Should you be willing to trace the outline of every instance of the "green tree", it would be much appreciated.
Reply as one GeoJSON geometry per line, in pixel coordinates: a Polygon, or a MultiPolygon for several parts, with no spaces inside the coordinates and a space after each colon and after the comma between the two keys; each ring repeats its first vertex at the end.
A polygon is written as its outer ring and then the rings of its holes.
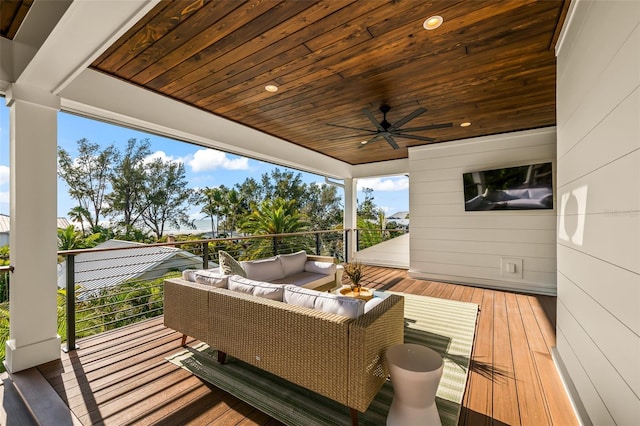
{"type": "Polygon", "coordinates": [[[378,208],[374,202],[373,189],[369,188],[363,188],[362,191],[364,194],[364,199],[361,203],[358,199],[357,208],[357,217],[367,220],[376,220],[377,212],[378,208]]]}
{"type": "Polygon", "coordinates": [[[237,226],[239,222],[239,218],[246,212],[248,211],[248,207],[245,201],[239,191],[238,192],[234,187],[227,192],[228,216],[229,226],[232,236],[233,232],[237,230],[237,226]]]}
{"type": "Polygon", "coordinates": [[[149,139],[138,141],[134,138],[128,141],[124,154],[120,156],[114,167],[110,180],[112,191],[106,197],[109,206],[104,212],[116,220],[117,225],[124,229],[125,236],[131,234],[135,226],[148,205],[143,202],[143,195],[146,182],[145,166],[144,161],[151,153],[149,139]]]}
{"type": "Polygon", "coordinates": [[[169,161],[165,162],[161,159],[156,159],[148,164],[145,170],[145,186],[142,199],[143,204],[147,206],[141,216],[143,223],[153,231],[158,239],[162,238],[166,224],[177,227],[185,226],[194,229],[193,221],[189,217],[186,211],[188,205],[196,202],[195,195],[192,190],[187,187],[184,164],[169,161]]]}
{"type": "Polygon", "coordinates": [[[85,235],[86,231],[84,227],[85,222],[90,215],[90,213],[84,208],[80,206],[75,206],[67,213],[70,219],[75,222],[80,224],[81,230],[83,235],[85,235]]]}
{"type": "Polygon", "coordinates": [[[225,216],[228,209],[226,199],[226,187],[223,186],[212,188],[207,187],[202,190],[202,195],[201,202],[204,204],[200,212],[210,219],[211,223],[211,234],[214,238],[219,236],[220,234],[219,230],[220,218],[225,216]]]}
{"type": "Polygon", "coordinates": [[[89,248],[96,246],[101,237],[101,233],[97,233],[86,236],[81,232],[76,231],[73,225],[71,225],[66,228],[57,230],[58,240],[58,250],[71,250],[89,248]]]}
{"type": "MultiPolygon", "coordinates": [[[[269,199],[263,201],[247,218],[242,225],[242,230],[254,235],[262,235],[292,233],[304,231],[307,227],[306,218],[296,209],[294,200],[285,200],[277,197],[274,201],[269,199]]],[[[261,240],[260,244],[250,249],[250,255],[254,257],[259,257],[272,254],[273,250],[277,253],[277,249],[282,237],[274,237],[273,244],[268,240],[261,240]]]]}
{"type": "Polygon", "coordinates": [[[114,146],[110,145],[102,150],[98,144],[91,143],[88,139],[84,138],[77,141],[78,149],[78,156],[74,158],[64,149],[58,147],[58,174],[66,183],[69,187],[69,195],[77,201],[80,207],[89,213],[86,217],[92,232],[94,233],[100,221],[105,203],[105,197],[112,171],[111,167],[118,158],[118,152],[114,146]]]}

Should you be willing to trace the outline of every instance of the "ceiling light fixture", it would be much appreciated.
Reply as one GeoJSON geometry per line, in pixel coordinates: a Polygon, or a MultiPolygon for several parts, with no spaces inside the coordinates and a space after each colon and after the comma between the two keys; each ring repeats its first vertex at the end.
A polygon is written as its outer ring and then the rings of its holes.
{"type": "Polygon", "coordinates": [[[460,124],[460,127],[467,127],[471,125],[471,122],[464,122],[460,124]]]}
{"type": "Polygon", "coordinates": [[[440,16],[436,15],[428,18],[424,21],[423,25],[424,29],[429,30],[433,30],[437,28],[443,23],[443,18],[440,16]]]}
{"type": "Polygon", "coordinates": [[[265,86],[265,90],[269,92],[273,93],[278,91],[278,87],[275,85],[270,84],[265,86]]]}

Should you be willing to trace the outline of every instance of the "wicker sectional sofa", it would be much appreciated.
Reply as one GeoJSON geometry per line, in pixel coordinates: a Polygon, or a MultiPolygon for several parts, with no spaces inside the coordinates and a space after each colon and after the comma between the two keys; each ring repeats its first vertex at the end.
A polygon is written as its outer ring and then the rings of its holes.
{"type": "MultiPolygon", "coordinates": [[[[204,342],[218,350],[218,361],[224,362],[227,354],[343,404],[351,409],[352,424],[357,424],[357,413],[366,410],[388,376],[384,355],[388,348],[404,341],[404,297],[390,294],[368,305],[357,299],[346,301],[341,296],[289,285],[282,285],[282,299],[278,295],[246,291],[251,280],[232,275],[226,289],[178,278],[164,280],[164,324],[168,327],[204,342]],[[347,311],[335,310],[334,298],[340,303],[347,302],[347,311]],[[309,298],[315,299],[309,306],[309,298]],[[327,311],[328,304],[334,307],[327,311]]],[[[278,284],[256,283],[255,288],[262,290],[278,284]]]]}

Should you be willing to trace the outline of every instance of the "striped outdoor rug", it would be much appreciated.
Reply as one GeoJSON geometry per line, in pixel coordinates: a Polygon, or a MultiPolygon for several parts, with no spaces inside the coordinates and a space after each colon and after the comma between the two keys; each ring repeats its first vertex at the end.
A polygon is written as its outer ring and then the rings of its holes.
{"type": "MultiPolygon", "coordinates": [[[[183,350],[167,359],[206,381],[233,395],[285,424],[305,426],[350,425],[349,408],[257,368],[232,358],[222,367],[216,361],[216,351],[203,343],[194,347],[183,350]]],[[[443,356],[445,365],[442,379],[437,392],[436,401],[443,426],[457,424],[466,383],[478,309],[476,304],[459,302],[423,296],[402,294],[405,298],[405,317],[407,324],[405,331],[405,342],[425,345],[435,350],[443,356]]],[[[387,381],[366,412],[359,414],[360,425],[384,425],[393,396],[392,384],[387,381]]]]}

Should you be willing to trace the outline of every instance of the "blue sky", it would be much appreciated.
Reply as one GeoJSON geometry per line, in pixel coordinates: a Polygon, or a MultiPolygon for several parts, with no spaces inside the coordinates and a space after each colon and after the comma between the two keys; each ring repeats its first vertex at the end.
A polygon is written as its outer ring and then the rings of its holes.
{"type": "MultiPolygon", "coordinates": [[[[193,188],[224,186],[231,187],[236,183],[241,183],[248,177],[260,178],[262,174],[267,173],[277,167],[283,170],[296,170],[189,144],[158,136],[61,112],[58,116],[58,145],[68,151],[74,158],[77,154],[77,141],[85,138],[104,147],[112,143],[122,151],[130,138],[150,139],[152,156],[184,163],[188,181],[193,188]]],[[[374,202],[389,215],[399,211],[408,211],[408,177],[398,176],[361,180],[357,181],[360,187],[374,188],[374,202]]],[[[0,108],[0,213],[9,215],[9,111],[2,101],[0,108]]],[[[70,209],[76,205],[70,198],[66,184],[59,179],[58,184],[58,216],[66,217],[70,209]]],[[[303,181],[307,183],[324,183],[322,176],[301,172],[303,181]]],[[[194,219],[200,219],[199,208],[194,206],[190,213],[194,219]]],[[[359,189],[358,196],[359,200],[363,200],[363,194],[359,189]]]]}

